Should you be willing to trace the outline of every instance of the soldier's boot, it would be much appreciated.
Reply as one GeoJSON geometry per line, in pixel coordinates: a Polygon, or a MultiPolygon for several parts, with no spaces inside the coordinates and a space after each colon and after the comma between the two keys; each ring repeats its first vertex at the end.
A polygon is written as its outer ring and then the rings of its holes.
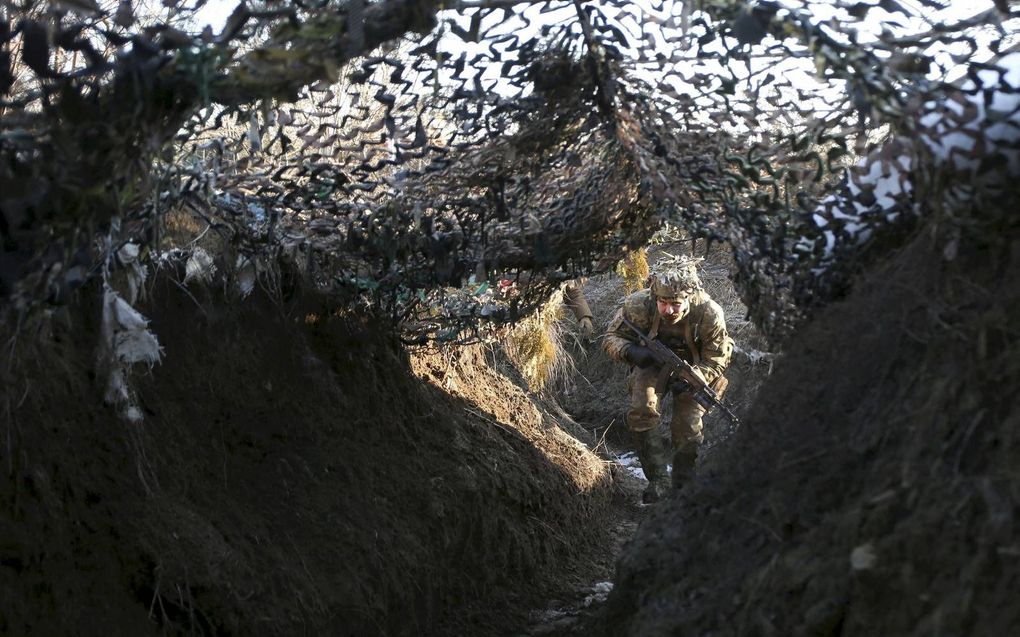
{"type": "Polygon", "coordinates": [[[657,429],[641,432],[634,432],[638,456],[645,476],[649,483],[642,495],[642,502],[648,504],[658,501],[668,493],[669,483],[665,461],[665,451],[662,438],[657,429]]]}
{"type": "Polygon", "coordinates": [[[698,451],[698,445],[689,445],[684,447],[674,450],[672,461],[672,485],[674,489],[679,490],[694,477],[698,451]]]}

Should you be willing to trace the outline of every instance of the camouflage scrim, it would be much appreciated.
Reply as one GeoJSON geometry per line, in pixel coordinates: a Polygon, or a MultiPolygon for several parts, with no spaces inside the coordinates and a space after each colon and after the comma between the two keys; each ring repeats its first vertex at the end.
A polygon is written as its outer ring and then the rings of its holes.
{"type": "MultiPolygon", "coordinates": [[[[561,282],[598,272],[648,242],[665,222],[732,248],[735,282],[752,319],[772,337],[784,338],[811,309],[842,294],[868,246],[896,245],[913,220],[962,198],[988,203],[988,192],[1012,197],[1020,164],[1016,147],[1019,52],[983,62],[961,88],[930,79],[946,47],[980,35],[995,14],[918,34],[911,19],[883,25],[888,38],[835,37],[870,27],[867,8],[842,14],[834,31],[814,0],[749,4],[738,0],[700,2],[697,19],[676,29],[674,11],[681,3],[639,3],[629,0],[441,3],[434,0],[382,0],[307,4],[291,0],[239,4],[222,25],[203,28],[202,1],[124,2],[3,2],[0,15],[0,305],[15,316],[46,316],[45,304],[67,304],[79,287],[104,275],[124,245],[138,246],[138,267],[154,266],[166,257],[194,258],[192,240],[230,247],[216,257],[221,284],[244,278],[242,289],[277,290],[272,282],[303,279],[344,308],[370,308],[389,318],[405,343],[474,342],[542,307],[561,282]],[[799,73],[745,73],[754,60],[817,69],[813,86],[799,73]],[[872,154],[868,133],[885,125],[910,134],[872,154]],[[499,279],[518,280],[527,273],[533,283],[506,298],[492,292],[499,279]],[[782,129],[756,126],[749,113],[783,113],[782,129]],[[633,24],[649,37],[632,37],[633,24]]],[[[936,23],[951,16],[922,2],[896,5],[906,16],[936,23]]],[[[952,60],[965,67],[981,47],[952,60]]],[[[678,291],[660,279],[653,292],[678,291]]]]}

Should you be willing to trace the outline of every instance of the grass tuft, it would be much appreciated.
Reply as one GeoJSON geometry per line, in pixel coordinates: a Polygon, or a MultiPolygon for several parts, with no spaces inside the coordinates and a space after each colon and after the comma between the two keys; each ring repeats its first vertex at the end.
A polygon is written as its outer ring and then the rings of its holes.
{"type": "Polygon", "coordinates": [[[622,260],[617,264],[616,271],[619,276],[623,278],[627,294],[645,288],[650,272],[647,257],[646,249],[642,248],[638,250],[631,252],[622,260]]]}

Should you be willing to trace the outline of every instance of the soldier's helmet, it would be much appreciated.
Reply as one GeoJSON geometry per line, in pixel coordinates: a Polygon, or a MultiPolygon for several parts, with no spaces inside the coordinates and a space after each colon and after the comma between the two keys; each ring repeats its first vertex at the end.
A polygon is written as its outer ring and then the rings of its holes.
{"type": "Polygon", "coordinates": [[[703,259],[684,256],[680,257],[665,257],[656,264],[649,278],[649,286],[653,295],[657,298],[675,299],[688,297],[703,289],[697,273],[697,264],[703,259]]]}

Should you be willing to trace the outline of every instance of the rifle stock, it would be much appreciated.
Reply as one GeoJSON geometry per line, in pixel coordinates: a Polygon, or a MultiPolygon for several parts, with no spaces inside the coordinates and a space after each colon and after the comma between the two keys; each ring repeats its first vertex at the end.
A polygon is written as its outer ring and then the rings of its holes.
{"type": "Polygon", "coordinates": [[[657,363],[670,370],[669,376],[671,380],[678,380],[686,384],[687,388],[698,403],[707,411],[714,407],[718,407],[734,425],[739,425],[739,419],[722,401],[715,390],[698,374],[691,364],[681,358],[660,341],[650,337],[628,319],[621,317],[624,324],[632,330],[650,350],[657,363]]]}

